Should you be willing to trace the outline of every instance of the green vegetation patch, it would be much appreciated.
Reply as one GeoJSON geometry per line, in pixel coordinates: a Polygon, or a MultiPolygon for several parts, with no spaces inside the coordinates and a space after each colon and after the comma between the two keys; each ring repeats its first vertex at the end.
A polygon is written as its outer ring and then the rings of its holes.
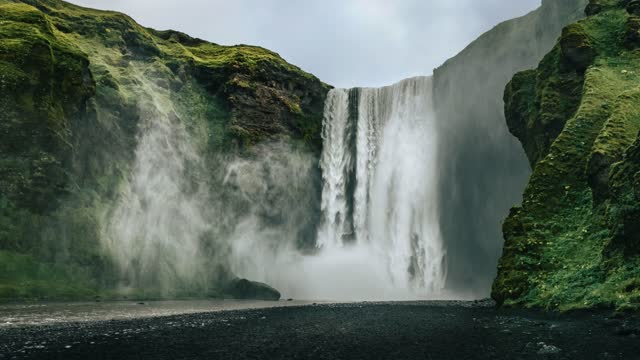
{"type": "Polygon", "coordinates": [[[492,293],[495,299],[504,304],[566,311],[594,307],[614,307],[621,310],[640,309],[639,294],[636,284],[640,279],[640,252],[637,243],[640,227],[636,227],[637,215],[635,190],[638,164],[633,151],[640,127],[640,89],[638,85],[640,70],[640,54],[624,47],[629,15],[619,2],[611,2],[589,17],[566,28],[558,45],[543,61],[537,70],[518,74],[507,88],[505,95],[508,123],[512,132],[521,140],[534,167],[534,171],[524,194],[522,206],[513,210],[504,224],[505,247],[492,293]],[[549,123],[562,126],[549,128],[549,123]]]}

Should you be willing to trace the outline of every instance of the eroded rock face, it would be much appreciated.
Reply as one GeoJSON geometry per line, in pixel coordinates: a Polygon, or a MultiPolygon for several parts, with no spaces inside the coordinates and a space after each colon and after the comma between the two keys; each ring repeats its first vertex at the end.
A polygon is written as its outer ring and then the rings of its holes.
{"type": "Polygon", "coordinates": [[[551,145],[563,129],[568,118],[575,112],[578,107],[584,79],[583,71],[566,65],[570,61],[565,59],[562,49],[559,44],[541,62],[537,71],[532,70],[520,72],[514,76],[507,86],[505,92],[505,109],[506,121],[510,132],[519,139],[532,166],[547,155],[551,145]]]}
{"type": "Polygon", "coordinates": [[[599,14],[605,11],[616,9],[626,6],[631,2],[636,0],[590,0],[585,10],[586,16],[591,16],[599,14]]]}
{"type": "Polygon", "coordinates": [[[69,163],[73,150],[72,142],[74,121],[87,113],[87,100],[95,94],[95,85],[89,69],[89,60],[78,48],[65,45],[59,42],[46,16],[30,6],[23,4],[15,4],[9,9],[2,9],[1,15],[4,25],[0,27],[0,37],[5,40],[0,50],[0,158],[3,162],[0,168],[0,194],[20,208],[39,213],[50,211],[59,205],[59,198],[65,195],[67,180],[65,165],[69,163]]]}
{"type": "Polygon", "coordinates": [[[640,128],[640,91],[637,86],[640,69],[640,55],[625,50],[629,42],[623,35],[634,16],[623,10],[629,1],[590,1],[601,6],[599,13],[566,27],[558,45],[540,64],[537,69],[516,75],[505,91],[505,112],[510,129],[522,143],[533,166],[533,172],[524,194],[522,206],[513,209],[503,225],[505,245],[492,295],[499,303],[562,310],[597,307],[616,307],[620,309],[638,309],[640,293],[633,285],[640,277],[640,210],[638,206],[640,173],[637,138],[640,128]]]}
{"type": "Polygon", "coordinates": [[[578,22],[564,28],[561,36],[560,43],[563,57],[578,71],[585,71],[588,66],[592,64],[597,54],[589,35],[578,22]]]}
{"type": "Polygon", "coordinates": [[[640,16],[640,1],[638,0],[630,0],[632,1],[628,1],[628,3],[626,9],[629,14],[633,15],[640,16]]]}
{"type": "Polygon", "coordinates": [[[592,0],[587,6],[585,10],[585,15],[590,16],[595,15],[599,13],[603,10],[603,5],[598,1],[594,1],[592,0]]]}

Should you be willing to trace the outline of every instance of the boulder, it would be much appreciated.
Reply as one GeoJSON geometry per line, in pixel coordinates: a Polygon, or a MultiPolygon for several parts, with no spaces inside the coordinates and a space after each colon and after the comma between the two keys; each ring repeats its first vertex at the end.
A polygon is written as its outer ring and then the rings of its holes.
{"type": "Polygon", "coordinates": [[[280,299],[281,295],[279,291],[266,284],[245,279],[234,279],[228,284],[226,291],[227,294],[235,299],[250,300],[261,300],[276,301],[280,299]]]}

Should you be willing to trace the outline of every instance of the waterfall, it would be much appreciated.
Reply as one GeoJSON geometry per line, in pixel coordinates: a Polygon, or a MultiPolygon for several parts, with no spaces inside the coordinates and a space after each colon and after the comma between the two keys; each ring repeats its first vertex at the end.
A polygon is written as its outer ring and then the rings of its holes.
{"type": "Polygon", "coordinates": [[[434,295],[444,287],[446,253],[440,235],[436,199],[436,154],[437,146],[432,99],[432,82],[430,77],[416,77],[388,87],[355,89],[335,89],[330,92],[326,102],[323,129],[324,148],[321,158],[321,168],[323,173],[322,220],[318,235],[318,244],[322,252],[354,251],[367,253],[372,263],[377,263],[385,277],[379,282],[390,281],[391,288],[416,290],[424,295],[434,295]]]}
{"type": "Polygon", "coordinates": [[[445,282],[445,251],[440,235],[435,193],[436,152],[431,77],[420,77],[406,80],[392,86],[376,89],[335,89],[330,92],[326,101],[323,128],[324,145],[320,160],[322,175],[322,196],[318,199],[317,157],[286,143],[268,143],[253,147],[251,155],[241,157],[231,154],[216,160],[214,169],[205,164],[197,140],[192,137],[173,105],[171,93],[140,74],[134,77],[140,116],[138,142],[130,174],[120,190],[118,199],[109,213],[102,238],[103,245],[121,271],[123,284],[133,289],[159,289],[162,295],[208,291],[215,284],[220,265],[228,265],[231,274],[267,283],[279,289],[285,297],[320,300],[395,300],[439,298],[445,282]],[[308,249],[301,251],[300,242],[311,231],[308,249]],[[322,215],[317,236],[313,236],[318,212],[322,215]],[[313,238],[317,239],[317,249],[313,250],[313,238]]]}

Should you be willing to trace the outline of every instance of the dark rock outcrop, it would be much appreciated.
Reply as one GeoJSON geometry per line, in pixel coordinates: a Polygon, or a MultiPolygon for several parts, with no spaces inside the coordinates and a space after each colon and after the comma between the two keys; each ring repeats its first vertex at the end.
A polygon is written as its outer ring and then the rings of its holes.
{"type": "Polygon", "coordinates": [[[563,29],[561,38],[560,39],[560,46],[563,58],[567,60],[571,67],[581,72],[584,72],[588,66],[592,64],[596,56],[596,51],[588,34],[579,23],[573,23],[563,29]]]}
{"type": "Polygon", "coordinates": [[[632,0],[630,1],[629,1],[627,6],[626,7],[627,12],[631,15],[640,16],[640,1],[638,0],[632,0]]]}
{"type": "Polygon", "coordinates": [[[280,292],[266,284],[245,279],[236,279],[231,281],[229,285],[225,288],[225,293],[231,295],[234,299],[251,300],[255,300],[278,301],[281,297],[280,292]]]}

